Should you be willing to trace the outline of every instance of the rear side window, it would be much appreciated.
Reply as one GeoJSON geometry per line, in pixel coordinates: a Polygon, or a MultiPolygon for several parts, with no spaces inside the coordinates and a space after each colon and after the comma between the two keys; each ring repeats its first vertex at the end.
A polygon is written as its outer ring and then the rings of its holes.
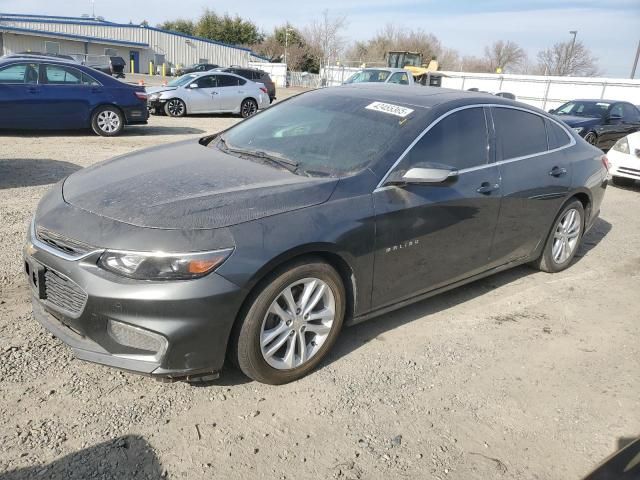
{"type": "Polygon", "coordinates": [[[14,64],[4,68],[0,69],[0,84],[22,84],[26,83],[30,84],[34,84],[38,83],[38,64],[28,64],[14,64]]]}
{"type": "Polygon", "coordinates": [[[482,107],[463,109],[446,117],[427,132],[409,152],[409,168],[422,164],[438,164],[450,166],[460,170],[486,164],[488,159],[488,137],[484,111],[482,107]]]}
{"type": "Polygon", "coordinates": [[[388,83],[396,83],[402,85],[408,85],[409,83],[408,76],[406,73],[402,72],[396,72],[398,73],[394,73],[388,81],[388,83]]]}
{"type": "Polygon", "coordinates": [[[495,107],[493,110],[493,117],[498,143],[501,147],[502,155],[503,160],[511,159],[544,152],[548,150],[547,137],[544,120],[541,116],[523,111],[509,108],[503,108],[495,107]]]}
{"type": "Polygon", "coordinates": [[[218,78],[218,87],[227,87],[236,86],[240,85],[239,79],[240,78],[229,75],[220,75],[218,78]]]}
{"type": "Polygon", "coordinates": [[[83,84],[83,73],[75,69],[56,65],[44,65],[44,77],[41,82],[44,83],[54,85],[79,85],[83,84]]]}
{"type": "Polygon", "coordinates": [[[569,144],[571,140],[567,133],[558,125],[554,122],[547,119],[545,119],[548,141],[549,149],[552,150],[565,146],[569,144]]]}

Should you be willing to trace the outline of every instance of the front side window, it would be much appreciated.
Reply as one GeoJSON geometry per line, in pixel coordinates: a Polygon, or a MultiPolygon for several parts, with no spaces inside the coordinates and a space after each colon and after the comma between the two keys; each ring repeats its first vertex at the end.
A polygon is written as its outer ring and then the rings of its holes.
{"type": "Polygon", "coordinates": [[[213,75],[207,75],[209,76],[205,76],[198,78],[196,82],[199,88],[215,88],[218,86],[217,81],[217,76],[213,75]]]}
{"type": "Polygon", "coordinates": [[[409,83],[408,77],[407,73],[401,72],[395,72],[388,81],[388,83],[394,83],[402,85],[408,85],[409,83]]]}
{"type": "Polygon", "coordinates": [[[536,114],[510,108],[505,108],[495,107],[492,111],[498,144],[501,148],[502,156],[503,160],[511,159],[536,154],[544,152],[548,150],[547,136],[543,117],[536,114]]]}
{"type": "Polygon", "coordinates": [[[611,105],[606,102],[582,101],[571,101],[564,104],[554,111],[553,113],[560,116],[564,115],[579,116],[584,117],[599,118],[604,116],[611,105]]]}
{"type": "Polygon", "coordinates": [[[419,140],[406,157],[402,168],[406,169],[422,165],[443,165],[460,170],[486,164],[488,160],[488,136],[485,116],[483,107],[475,107],[458,111],[446,117],[435,125],[419,140]]]}
{"type": "Polygon", "coordinates": [[[622,118],[623,116],[623,104],[615,104],[611,109],[609,113],[609,116],[622,118]]]}
{"type": "Polygon", "coordinates": [[[34,84],[38,83],[38,71],[39,67],[38,64],[30,63],[24,63],[22,64],[14,64],[4,68],[0,69],[0,84],[34,84]]]}

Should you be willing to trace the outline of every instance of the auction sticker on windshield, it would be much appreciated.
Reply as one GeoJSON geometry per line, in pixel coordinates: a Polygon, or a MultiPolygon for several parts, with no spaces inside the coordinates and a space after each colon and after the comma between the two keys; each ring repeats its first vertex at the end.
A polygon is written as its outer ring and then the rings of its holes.
{"type": "Polygon", "coordinates": [[[393,115],[400,117],[406,117],[415,110],[404,107],[396,105],[380,102],[373,102],[365,107],[366,109],[373,110],[393,115]]]}

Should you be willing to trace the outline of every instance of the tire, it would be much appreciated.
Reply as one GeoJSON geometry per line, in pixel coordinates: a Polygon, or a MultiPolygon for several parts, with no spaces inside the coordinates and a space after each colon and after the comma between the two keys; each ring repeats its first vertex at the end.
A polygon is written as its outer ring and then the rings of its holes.
{"type": "Polygon", "coordinates": [[[172,98],[166,102],[164,107],[164,111],[167,116],[174,117],[181,117],[185,116],[187,112],[186,105],[181,99],[176,98],[172,98]]]}
{"type": "Polygon", "coordinates": [[[125,120],[123,114],[117,107],[111,106],[104,106],[96,109],[92,116],[91,122],[92,130],[98,135],[107,137],[111,137],[119,135],[125,127],[125,120]]]}
{"type": "Polygon", "coordinates": [[[629,187],[634,186],[635,182],[635,180],[630,178],[617,176],[612,176],[612,181],[615,185],[623,187],[629,187]]]}
{"type": "Polygon", "coordinates": [[[586,133],[584,137],[585,141],[586,141],[590,144],[597,147],[598,142],[598,138],[596,133],[591,131],[587,133],[586,133]]]}
{"type": "Polygon", "coordinates": [[[244,118],[248,118],[254,115],[258,110],[258,105],[255,100],[251,98],[247,98],[242,101],[240,109],[240,115],[244,118]]]}
{"type": "Polygon", "coordinates": [[[563,208],[554,221],[553,226],[548,236],[541,256],[535,261],[531,265],[538,269],[550,273],[555,273],[564,270],[569,266],[575,255],[579,247],[584,232],[585,218],[585,213],[584,208],[581,202],[577,200],[572,200],[563,208]],[[570,212],[575,212],[576,217],[570,220],[570,212]],[[561,243],[564,243],[564,249],[569,248],[570,251],[562,250],[561,243]]]}
{"type": "Polygon", "coordinates": [[[284,384],[304,377],[320,363],[334,344],[342,327],[345,311],[345,290],[340,276],[334,268],[318,259],[310,258],[276,271],[265,280],[261,289],[251,297],[246,313],[233,332],[231,358],[245,375],[258,382],[275,385],[284,384]],[[285,292],[291,292],[290,303],[285,292]],[[292,312],[294,304],[297,312],[292,312]],[[305,315],[305,311],[310,311],[310,315],[305,315]],[[309,310],[304,309],[305,304],[309,310]]]}

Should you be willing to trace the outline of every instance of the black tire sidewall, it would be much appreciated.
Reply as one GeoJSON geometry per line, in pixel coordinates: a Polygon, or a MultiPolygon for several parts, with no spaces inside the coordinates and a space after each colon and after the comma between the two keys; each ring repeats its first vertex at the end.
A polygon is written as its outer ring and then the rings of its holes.
{"type": "Polygon", "coordinates": [[[93,131],[98,135],[106,137],[111,137],[119,135],[123,131],[125,124],[125,120],[123,115],[119,108],[112,106],[104,106],[96,109],[93,114],[91,120],[91,126],[93,131]],[[120,122],[120,127],[116,131],[112,132],[106,132],[100,129],[97,122],[98,115],[105,111],[112,111],[118,115],[120,122]]]}
{"type": "Polygon", "coordinates": [[[579,249],[585,227],[585,212],[584,207],[579,200],[573,200],[565,205],[554,220],[551,230],[549,233],[543,254],[543,260],[544,270],[553,273],[561,271],[565,269],[570,265],[579,249]],[[569,209],[576,209],[579,213],[581,217],[580,231],[577,244],[573,251],[567,260],[560,264],[556,263],[553,259],[553,252],[552,254],[554,236],[558,223],[569,209]]]}
{"type": "Polygon", "coordinates": [[[346,304],[345,290],[340,276],[333,267],[324,262],[312,260],[308,262],[294,264],[286,268],[280,269],[263,281],[263,286],[251,301],[248,309],[237,330],[234,360],[245,375],[259,382],[277,385],[291,382],[305,376],[319,364],[330,350],[335,342],[341,330],[344,319],[346,304]],[[336,307],[336,314],[331,332],[325,342],[315,356],[302,366],[289,370],[279,370],[270,366],[263,357],[260,346],[260,337],[263,319],[268,309],[284,288],[294,282],[309,277],[318,278],[326,283],[331,289],[334,296],[336,307]]]}

